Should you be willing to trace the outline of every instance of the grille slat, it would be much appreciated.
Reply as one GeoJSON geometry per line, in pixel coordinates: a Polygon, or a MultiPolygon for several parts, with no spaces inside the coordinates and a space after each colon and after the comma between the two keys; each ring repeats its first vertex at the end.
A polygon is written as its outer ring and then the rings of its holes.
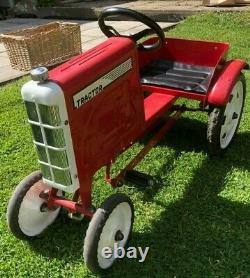
{"type": "Polygon", "coordinates": [[[64,186],[69,186],[72,184],[72,180],[70,171],[68,158],[66,145],[64,135],[63,128],[58,106],[48,106],[26,101],[25,100],[25,104],[28,116],[28,121],[31,126],[34,140],[33,141],[36,146],[37,151],[39,160],[38,161],[41,167],[42,172],[45,179],[64,186]]]}

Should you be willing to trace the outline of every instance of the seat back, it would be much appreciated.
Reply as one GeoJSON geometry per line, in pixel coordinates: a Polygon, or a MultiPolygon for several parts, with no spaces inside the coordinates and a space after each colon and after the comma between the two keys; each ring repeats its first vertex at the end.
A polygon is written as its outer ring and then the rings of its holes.
{"type": "MultiPolygon", "coordinates": [[[[186,64],[201,66],[212,67],[216,68],[218,64],[224,61],[226,57],[229,48],[229,44],[220,42],[205,41],[197,40],[192,40],[172,38],[166,38],[165,44],[158,50],[150,53],[142,52],[139,53],[139,64],[140,68],[142,68],[153,60],[160,59],[179,62],[186,64]]],[[[157,38],[150,38],[146,43],[151,44],[157,38]]]]}

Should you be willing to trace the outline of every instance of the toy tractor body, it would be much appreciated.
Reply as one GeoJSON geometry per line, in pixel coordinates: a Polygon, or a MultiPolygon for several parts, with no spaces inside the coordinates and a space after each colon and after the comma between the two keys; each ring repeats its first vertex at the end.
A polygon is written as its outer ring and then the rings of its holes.
{"type": "MultiPolygon", "coordinates": [[[[56,218],[60,207],[67,208],[72,216],[83,215],[92,218],[85,240],[84,255],[87,265],[94,271],[109,268],[116,258],[105,259],[102,255],[102,249],[117,242],[120,246],[124,246],[128,240],[132,228],[133,218],[133,206],[129,198],[123,194],[115,194],[107,199],[100,210],[95,211],[91,199],[93,175],[102,167],[106,166],[106,180],[114,187],[120,186],[125,178],[147,182],[145,177],[132,170],[146,154],[166,133],[185,110],[210,112],[208,135],[210,150],[214,153],[219,153],[228,147],[238,127],[244,103],[245,85],[241,72],[248,65],[242,60],[225,60],[229,45],[225,43],[163,38],[162,31],[151,22],[145,21],[147,25],[155,30],[158,36],[147,40],[141,50],[131,37],[111,36],[109,28],[103,32],[110,37],[106,41],[50,71],[47,78],[46,73],[36,72],[33,79],[23,86],[22,94],[27,110],[29,122],[32,128],[34,143],[37,149],[41,171],[34,174],[18,186],[26,190],[22,197],[22,202],[17,203],[17,194],[22,194],[18,187],[9,205],[8,214],[9,229],[19,238],[33,237],[40,233],[56,218]],[[111,167],[117,156],[156,127],[158,128],[155,134],[138,155],[115,177],[111,177],[111,167]],[[31,189],[35,188],[40,202],[36,202],[39,212],[35,222],[40,226],[36,229],[29,226],[29,201],[35,196],[31,189]],[[191,99],[199,103],[197,110],[174,104],[180,98],[191,99]],[[26,214],[14,215],[13,206],[18,206],[20,212],[22,206],[26,206],[26,214]],[[64,199],[62,192],[74,193],[73,200],[64,199]],[[214,127],[214,115],[220,115],[214,127]],[[163,124],[162,120],[166,114],[170,115],[163,124]]],[[[99,20],[100,26],[103,31],[103,20],[99,20]]],[[[149,19],[139,14],[139,19],[149,19]]],[[[122,13],[130,10],[120,9],[122,13]]]]}

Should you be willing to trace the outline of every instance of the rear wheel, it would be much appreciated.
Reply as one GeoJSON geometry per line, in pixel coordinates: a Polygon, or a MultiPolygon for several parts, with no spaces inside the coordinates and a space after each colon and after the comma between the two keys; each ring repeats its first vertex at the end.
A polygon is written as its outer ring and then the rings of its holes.
{"type": "Polygon", "coordinates": [[[223,151],[227,149],[231,143],[236,133],[239,126],[243,110],[246,92],[246,88],[245,79],[242,73],[232,90],[227,104],[222,107],[216,107],[212,108],[209,117],[207,133],[208,145],[210,153],[214,155],[219,154],[223,151]]]}
{"type": "Polygon", "coordinates": [[[110,268],[115,261],[114,250],[114,246],[121,247],[125,246],[130,238],[133,224],[134,214],[134,209],[131,200],[124,194],[117,193],[112,195],[108,198],[105,201],[99,209],[95,213],[89,225],[84,242],[84,259],[88,268],[94,272],[98,272],[110,268]],[[108,258],[104,256],[103,249],[109,247],[110,249],[110,257],[108,258]]]}
{"type": "MultiPolygon", "coordinates": [[[[24,179],[20,183],[16,188],[9,202],[7,210],[7,220],[10,231],[19,239],[27,239],[32,238],[39,235],[51,224],[52,224],[59,214],[60,208],[57,208],[53,210],[47,210],[46,207],[45,201],[39,197],[40,193],[47,190],[51,190],[49,186],[43,183],[42,178],[42,174],[39,170],[31,174],[24,179]]],[[[62,197],[62,192],[58,191],[57,195],[62,197]]]]}

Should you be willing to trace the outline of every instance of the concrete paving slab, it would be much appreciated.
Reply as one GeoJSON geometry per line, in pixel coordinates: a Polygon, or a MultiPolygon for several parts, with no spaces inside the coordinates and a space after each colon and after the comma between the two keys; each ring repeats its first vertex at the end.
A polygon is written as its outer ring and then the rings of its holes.
{"type": "Polygon", "coordinates": [[[100,29],[96,27],[96,28],[90,30],[83,27],[82,29],[81,27],[81,36],[84,38],[88,40],[88,38],[95,38],[102,37],[103,35],[103,34],[100,29]]]}
{"type": "Polygon", "coordinates": [[[87,42],[82,44],[82,50],[84,51],[89,50],[89,49],[94,47],[103,42],[107,39],[105,38],[97,38],[99,39],[90,40],[92,41],[87,41],[87,42]]]}
{"type": "Polygon", "coordinates": [[[20,18],[12,18],[14,19],[9,19],[1,21],[0,28],[0,34],[3,33],[9,32],[16,31],[20,29],[23,29],[36,26],[43,24],[45,24],[56,20],[48,19],[37,19],[33,20],[20,18]]]}
{"type": "Polygon", "coordinates": [[[50,19],[30,18],[11,18],[13,19],[9,19],[1,21],[0,28],[0,34],[8,32],[16,31],[22,29],[33,27],[48,23],[57,21],[58,22],[75,22],[81,24],[81,26],[85,24],[88,24],[86,26],[89,30],[89,26],[88,23],[90,23],[92,24],[95,29],[97,25],[93,25],[93,21],[79,20],[64,20],[50,19]]]}
{"type": "Polygon", "coordinates": [[[10,62],[8,56],[7,55],[3,56],[5,55],[1,56],[1,65],[0,63],[1,67],[4,66],[10,65],[10,62]]]}
{"type": "Polygon", "coordinates": [[[44,7],[38,9],[38,17],[53,17],[74,18],[89,19],[96,20],[102,11],[104,9],[110,7],[117,7],[129,8],[147,15],[156,21],[164,21],[166,22],[183,20],[186,17],[194,14],[208,12],[225,12],[246,11],[246,10],[250,11],[250,5],[239,5],[227,7],[209,7],[203,6],[202,1],[198,0],[188,1],[173,0],[169,1],[144,1],[140,0],[136,1],[123,1],[108,0],[104,1],[75,1],[78,3],[73,3],[63,4],[60,6],[49,8],[44,7]]]}
{"type": "Polygon", "coordinates": [[[0,43],[0,53],[7,51],[6,50],[3,44],[4,43],[0,43]]]}
{"type": "Polygon", "coordinates": [[[6,65],[2,66],[1,64],[0,69],[0,84],[3,83],[5,83],[11,80],[13,80],[20,77],[25,75],[29,73],[27,72],[23,72],[16,70],[13,69],[9,66],[11,65],[6,65]]]}
{"type": "MultiPolygon", "coordinates": [[[[99,44],[107,39],[104,34],[100,30],[97,21],[75,20],[60,20],[65,21],[76,22],[80,24],[82,45],[82,50],[85,51],[99,44]]],[[[9,19],[1,22],[0,29],[0,34],[8,31],[14,31],[25,28],[35,26],[51,22],[56,20],[40,19],[26,19],[16,18],[14,19],[9,19]]],[[[27,74],[27,72],[18,71],[11,68],[8,56],[5,48],[4,47],[3,43],[0,43],[0,83],[6,82],[10,80],[14,79],[27,74]]],[[[130,34],[135,33],[143,29],[144,25],[140,23],[133,21],[111,21],[107,24],[114,26],[121,34],[130,34]]],[[[160,26],[164,29],[169,28],[176,24],[164,22],[159,22],[160,26]]]]}

